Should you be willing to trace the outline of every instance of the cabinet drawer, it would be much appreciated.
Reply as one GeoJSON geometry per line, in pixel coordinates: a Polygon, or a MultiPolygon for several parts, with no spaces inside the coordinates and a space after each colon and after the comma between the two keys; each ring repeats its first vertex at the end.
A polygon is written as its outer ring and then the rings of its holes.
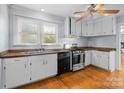
{"type": "Polygon", "coordinates": [[[27,60],[27,58],[25,57],[21,57],[19,58],[9,58],[2,60],[6,63],[4,64],[10,64],[18,62],[26,62],[27,60]]]}

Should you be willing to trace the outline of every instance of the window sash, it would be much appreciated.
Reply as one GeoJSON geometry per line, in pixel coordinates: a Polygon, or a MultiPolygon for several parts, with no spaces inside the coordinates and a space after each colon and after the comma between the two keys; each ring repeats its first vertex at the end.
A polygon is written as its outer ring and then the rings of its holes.
{"type": "Polygon", "coordinates": [[[40,39],[40,35],[39,37],[40,33],[40,29],[39,26],[40,28],[39,22],[30,18],[28,18],[16,16],[16,21],[15,19],[16,23],[16,27],[18,28],[15,29],[14,36],[14,45],[37,45],[41,42],[39,41],[40,39]],[[35,41],[37,42],[34,42],[30,43],[32,42],[27,43],[29,42],[25,43],[24,42],[26,41],[22,42],[20,42],[22,41],[17,39],[21,39],[24,37],[21,36],[23,33],[31,35],[31,34],[36,36],[35,41]],[[24,22],[25,24],[29,25],[30,28],[31,24],[33,29],[32,32],[28,31],[22,31],[23,28],[22,27],[24,22]]]}
{"type": "Polygon", "coordinates": [[[58,24],[50,23],[45,23],[47,22],[43,23],[43,29],[42,36],[43,34],[42,43],[44,45],[56,45],[58,42],[58,24]],[[43,42],[46,40],[44,40],[46,35],[49,35],[57,37],[56,38],[55,42],[56,41],[55,43],[49,43],[43,42]],[[49,31],[45,32],[46,28],[48,29],[49,30],[49,28],[52,28],[54,29],[54,32],[53,33],[49,31]],[[48,28],[47,28],[47,27],[48,27],[48,28]]]}

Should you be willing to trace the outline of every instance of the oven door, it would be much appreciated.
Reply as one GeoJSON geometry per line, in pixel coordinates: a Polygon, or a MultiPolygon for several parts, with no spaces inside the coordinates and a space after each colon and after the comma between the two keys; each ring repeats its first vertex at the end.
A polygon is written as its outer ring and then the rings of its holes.
{"type": "Polygon", "coordinates": [[[80,62],[81,55],[77,53],[75,53],[77,54],[73,53],[72,58],[72,63],[73,65],[81,63],[80,62]]]}

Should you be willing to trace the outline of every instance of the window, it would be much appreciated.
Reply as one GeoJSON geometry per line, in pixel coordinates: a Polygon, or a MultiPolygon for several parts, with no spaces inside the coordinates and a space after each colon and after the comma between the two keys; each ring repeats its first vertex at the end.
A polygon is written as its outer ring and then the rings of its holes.
{"type": "Polygon", "coordinates": [[[16,45],[31,45],[38,44],[39,40],[38,39],[38,34],[40,31],[39,32],[39,27],[38,22],[31,19],[19,17],[17,17],[17,22],[16,20],[17,24],[16,35],[15,41],[16,45]]]}
{"type": "Polygon", "coordinates": [[[120,26],[120,30],[123,34],[124,33],[124,24],[120,26]]]}
{"type": "Polygon", "coordinates": [[[58,41],[58,34],[57,36],[58,29],[58,25],[57,24],[49,23],[43,23],[43,42],[41,42],[45,45],[47,45],[56,44],[58,41]]]}
{"type": "Polygon", "coordinates": [[[16,19],[14,27],[15,28],[14,32],[15,30],[13,37],[14,35],[14,45],[42,45],[40,44],[47,45],[53,45],[57,43],[58,41],[58,24],[51,23],[39,21],[35,20],[36,19],[22,17],[18,16],[15,17],[16,19]]]}

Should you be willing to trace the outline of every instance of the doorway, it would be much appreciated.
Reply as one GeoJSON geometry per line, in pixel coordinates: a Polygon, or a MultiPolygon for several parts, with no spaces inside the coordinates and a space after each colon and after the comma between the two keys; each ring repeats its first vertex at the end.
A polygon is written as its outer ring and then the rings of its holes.
{"type": "Polygon", "coordinates": [[[124,23],[120,23],[122,24],[119,24],[119,43],[120,57],[119,56],[120,59],[120,69],[122,70],[124,66],[124,23]]]}

